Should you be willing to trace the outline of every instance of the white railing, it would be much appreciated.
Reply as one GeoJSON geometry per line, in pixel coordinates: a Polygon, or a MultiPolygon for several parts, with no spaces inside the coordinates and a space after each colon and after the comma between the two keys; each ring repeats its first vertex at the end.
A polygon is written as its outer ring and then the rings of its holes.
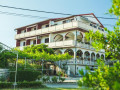
{"type": "Polygon", "coordinates": [[[29,37],[42,34],[53,32],[58,31],[63,31],[67,29],[78,27],[78,22],[76,21],[72,22],[59,25],[49,27],[41,29],[40,29],[33,31],[28,32],[20,34],[17,34],[15,37],[15,39],[26,38],[24,37],[29,37]]]}
{"type": "MultiPolygon", "coordinates": [[[[24,37],[29,37],[42,34],[53,32],[59,31],[63,31],[67,29],[77,28],[81,28],[88,31],[91,30],[95,31],[99,29],[96,29],[96,28],[89,26],[91,25],[78,21],[74,21],[72,22],[71,22],[59,25],[49,27],[41,29],[40,29],[33,31],[28,32],[20,34],[17,34],[15,37],[15,39],[26,38],[24,37]]],[[[106,34],[102,31],[100,31],[100,32],[106,34]]]]}
{"type": "Polygon", "coordinates": [[[62,41],[56,42],[52,42],[48,44],[48,47],[60,47],[73,46],[75,45],[75,41],[73,40],[68,40],[66,41],[62,41]]]}
{"type": "MultiPolygon", "coordinates": [[[[76,63],[76,64],[87,65],[96,65],[96,62],[94,61],[82,60],[78,60],[77,58],[76,63]]],[[[71,59],[66,62],[69,64],[75,64],[75,59],[71,59]]]]}

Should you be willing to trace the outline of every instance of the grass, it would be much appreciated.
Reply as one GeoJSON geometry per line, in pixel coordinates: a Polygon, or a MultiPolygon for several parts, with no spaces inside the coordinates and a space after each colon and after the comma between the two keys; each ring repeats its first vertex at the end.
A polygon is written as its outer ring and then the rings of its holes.
{"type": "MultiPolygon", "coordinates": [[[[38,89],[31,88],[28,88],[24,89],[15,89],[18,90],[90,90],[86,88],[87,89],[77,88],[36,88],[38,89]]],[[[14,90],[12,89],[0,89],[3,90],[14,90]]]]}

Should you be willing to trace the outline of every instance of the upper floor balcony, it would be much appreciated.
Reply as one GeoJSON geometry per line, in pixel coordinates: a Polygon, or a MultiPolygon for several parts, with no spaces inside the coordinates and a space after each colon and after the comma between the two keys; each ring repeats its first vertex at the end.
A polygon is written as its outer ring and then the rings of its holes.
{"type": "MultiPolygon", "coordinates": [[[[65,40],[67,41],[63,41],[55,42],[47,43],[48,47],[51,48],[55,48],[68,47],[78,47],[89,50],[95,50],[92,46],[92,45],[79,42],[78,42],[74,40],[65,40]]],[[[103,52],[104,54],[105,50],[103,49],[102,49],[98,52],[103,52]]]]}
{"type": "MultiPolygon", "coordinates": [[[[45,28],[32,31],[19,34],[18,33],[15,37],[15,39],[19,39],[28,37],[37,36],[38,35],[50,33],[60,31],[65,31],[66,29],[70,29],[79,28],[83,29],[87,31],[91,30],[95,31],[99,29],[98,27],[93,27],[89,25],[91,24],[87,23],[78,21],[74,21],[67,23],[58,25],[52,26],[45,28]]],[[[104,31],[100,30],[100,32],[105,34],[104,31]]]]}

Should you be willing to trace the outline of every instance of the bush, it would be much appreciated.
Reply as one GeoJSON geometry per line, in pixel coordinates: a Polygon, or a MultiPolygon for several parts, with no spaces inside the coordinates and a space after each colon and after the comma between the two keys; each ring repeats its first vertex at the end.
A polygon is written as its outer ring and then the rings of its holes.
{"type": "Polygon", "coordinates": [[[48,81],[50,81],[50,77],[49,76],[47,77],[43,77],[42,80],[44,83],[48,81]]]}
{"type": "MultiPolygon", "coordinates": [[[[41,73],[39,71],[31,70],[18,70],[17,75],[17,82],[30,81],[35,81],[37,78],[41,73]]],[[[10,82],[14,82],[15,73],[10,73],[10,82]]]]}
{"type": "Polygon", "coordinates": [[[0,82],[0,89],[5,88],[11,88],[13,85],[14,84],[10,82],[6,83],[8,82],[0,82]]]}
{"type": "Polygon", "coordinates": [[[64,82],[65,80],[65,78],[61,78],[60,76],[59,80],[60,82],[64,82]]]}
{"type": "MultiPolygon", "coordinates": [[[[18,88],[27,88],[40,87],[42,88],[45,87],[42,83],[43,82],[37,82],[33,81],[35,82],[18,82],[17,85],[18,88]]],[[[5,88],[12,88],[13,86],[13,82],[1,82],[0,85],[0,89],[5,88]]]]}
{"type": "Polygon", "coordinates": [[[57,80],[58,78],[54,76],[52,79],[53,84],[54,83],[57,83],[57,80]]]}
{"type": "Polygon", "coordinates": [[[102,61],[98,60],[98,67],[99,68],[95,69],[95,72],[91,72],[89,68],[87,68],[87,73],[84,73],[82,69],[80,72],[80,74],[84,77],[82,78],[78,81],[78,86],[83,86],[90,87],[97,90],[117,90],[118,87],[119,89],[120,90],[119,83],[120,85],[120,64],[118,60],[116,63],[114,63],[112,67],[110,67],[107,65],[102,61]]]}

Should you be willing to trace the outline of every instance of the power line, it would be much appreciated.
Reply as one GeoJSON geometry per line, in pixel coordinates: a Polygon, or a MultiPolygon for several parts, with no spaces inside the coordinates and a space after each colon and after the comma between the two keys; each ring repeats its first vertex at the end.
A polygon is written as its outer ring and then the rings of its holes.
{"type": "MultiPolygon", "coordinates": [[[[43,11],[31,9],[22,8],[9,6],[1,5],[0,6],[1,7],[3,7],[8,8],[21,10],[30,11],[36,12],[49,13],[53,14],[66,15],[72,15],[74,14],[61,13],[53,12],[43,11]]],[[[119,18],[112,18],[102,17],[98,17],[96,18],[107,19],[113,19],[117,20],[119,18]]],[[[96,17],[88,16],[84,16],[86,17],[90,17],[94,18],[96,17]]]]}
{"type": "MultiPolygon", "coordinates": [[[[6,12],[0,11],[0,14],[10,15],[23,17],[36,18],[40,19],[49,18],[47,17],[43,17],[30,15],[20,14],[16,13],[6,12]]],[[[116,25],[106,24],[102,24],[105,26],[111,26],[112,27],[116,25]]],[[[85,23],[85,22],[80,21],[80,22],[85,23]]]]}
{"type": "Polygon", "coordinates": [[[7,12],[0,11],[0,14],[4,14],[8,15],[19,16],[23,17],[36,18],[40,19],[45,18],[49,18],[47,17],[43,17],[30,15],[20,14],[15,13],[7,12]]]}

